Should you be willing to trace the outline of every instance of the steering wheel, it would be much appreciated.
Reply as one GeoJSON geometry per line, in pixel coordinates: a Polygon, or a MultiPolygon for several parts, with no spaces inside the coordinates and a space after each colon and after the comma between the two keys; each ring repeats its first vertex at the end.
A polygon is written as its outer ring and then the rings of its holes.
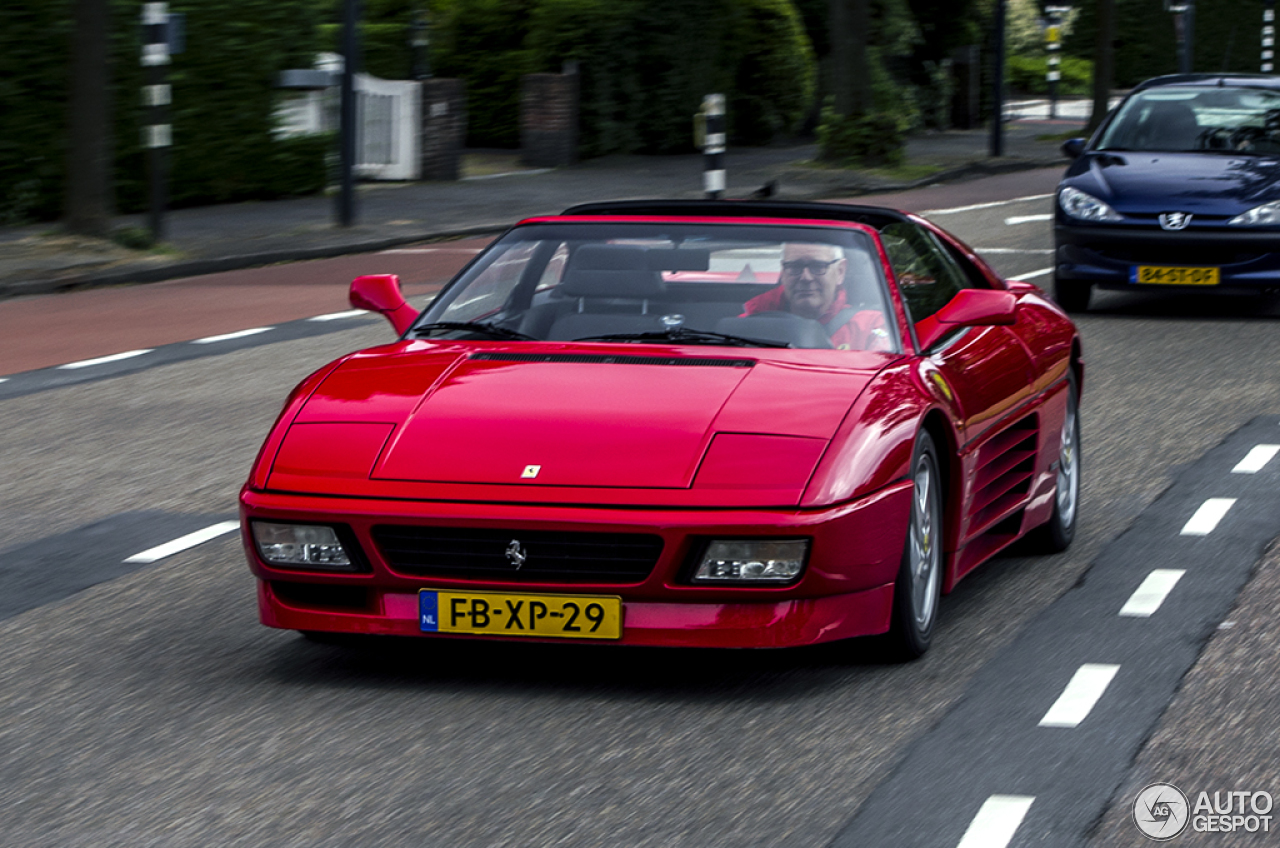
{"type": "Polygon", "coordinates": [[[1197,139],[1197,148],[1202,150],[1227,149],[1234,146],[1232,141],[1234,134],[1225,127],[1213,127],[1202,132],[1197,139]]]}
{"type": "Polygon", "coordinates": [[[780,311],[773,311],[755,312],[744,317],[753,318],[783,318],[795,321],[810,321],[815,319],[805,318],[790,312],[780,311]]]}
{"type": "Polygon", "coordinates": [[[1264,130],[1258,127],[1246,126],[1237,129],[1231,133],[1229,141],[1230,149],[1243,150],[1252,148],[1255,143],[1264,137],[1264,130]]]}

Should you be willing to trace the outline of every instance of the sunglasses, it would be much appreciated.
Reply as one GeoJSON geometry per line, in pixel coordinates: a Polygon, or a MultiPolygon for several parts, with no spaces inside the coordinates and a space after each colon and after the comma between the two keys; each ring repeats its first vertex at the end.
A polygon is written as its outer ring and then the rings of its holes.
{"type": "Polygon", "coordinates": [[[840,261],[839,259],[825,261],[804,259],[784,261],[781,264],[782,272],[786,275],[792,277],[800,277],[806,269],[815,278],[823,278],[830,267],[840,261]]]}

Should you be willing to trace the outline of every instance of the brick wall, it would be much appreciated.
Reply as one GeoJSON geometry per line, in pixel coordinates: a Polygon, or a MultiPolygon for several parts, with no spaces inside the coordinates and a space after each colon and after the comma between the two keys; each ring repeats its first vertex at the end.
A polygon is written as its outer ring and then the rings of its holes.
{"type": "Polygon", "coordinates": [[[465,141],[467,128],[465,90],[463,81],[458,79],[431,78],[423,81],[422,126],[422,178],[428,180],[457,180],[460,175],[460,160],[465,141]]]}
{"type": "Polygon", "coordinates": [[[539,73],[524,76],[521,81],[520,122],[522,159],[525,164],[536,167],[554,167],[572,164],[577,161],[579,76],[575,73],[557,74],[539,73]]]}

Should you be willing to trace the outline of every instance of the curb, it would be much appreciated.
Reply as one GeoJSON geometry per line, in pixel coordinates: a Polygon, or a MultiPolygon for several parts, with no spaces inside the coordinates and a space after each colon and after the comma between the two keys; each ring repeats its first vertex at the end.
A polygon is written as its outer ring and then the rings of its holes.
{"type": "MultiPolygon", "coordinates": [[[[86,288],[161,282],[173,279],[219,273],[275,264],[319,259],[384,250],[407,244],[458,238],[500,234],[508,229],[514,221],[478,223],[464,227],[403,234],[379,239],[363,239],[332,244],[183,261],[157,266],[119,267],[45,279],[23,280],[0,280],[0,299],[28,295],[52,294],[86,288]]],[[[845,182],[837,181],[784,192],[794,199],[815,200],[836,196],[851,197],[908,191],[940,183],[1022,171],[1064,166],[1067,160],[1058,158],[1003,160],[977,160],[915,180],[903,182],[861,181],[844,176],[845,182]]],[[[812,178],[809,172],[784,172],[783,176],[812,178]]]]}

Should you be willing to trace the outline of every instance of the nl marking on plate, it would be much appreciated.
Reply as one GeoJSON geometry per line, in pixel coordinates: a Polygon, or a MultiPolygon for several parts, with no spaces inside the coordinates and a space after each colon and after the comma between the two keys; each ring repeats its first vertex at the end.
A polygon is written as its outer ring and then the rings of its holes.
{"type": "Polygon", "coordinates": [[[421,632],[480,635],[521,636],[582,639],[619,639],[622,634],[622,602],[619,596],[585,595],[561,595],[476,591],[449,591],[424,589],[419,592],[419,619],[421,632]]]}

